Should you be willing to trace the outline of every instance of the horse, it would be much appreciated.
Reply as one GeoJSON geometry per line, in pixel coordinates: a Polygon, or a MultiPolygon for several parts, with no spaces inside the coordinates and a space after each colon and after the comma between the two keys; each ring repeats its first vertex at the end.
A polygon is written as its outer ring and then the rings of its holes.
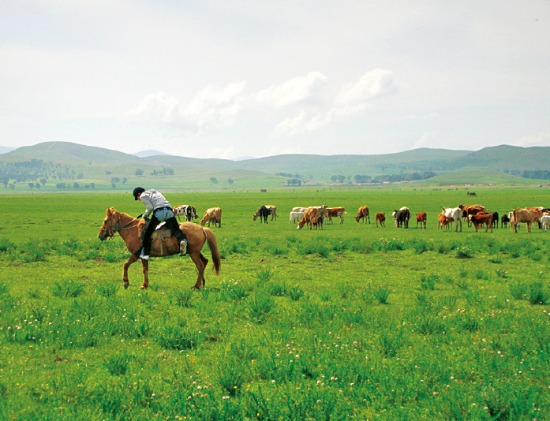
{"type": "MultiPolygon", "coordinates": [[[[138,254],[142,247],[142,236],[146,224],[144,220],[135,218],[125,213],[117,211],[113,208],[107,208],[105,218],[98,234],[98,238],[102,241],[112,238],[117,231],[123,239],[131,255],[124,265],[123,278],[124,288],[127,289],[129,285],[128,268],[139,259],[138,254]]],[[[179,225],[180,230],[184,233],[187,239],[187,252],[196,266],[198,273],[197,280],[193,288],[199,289],[205,286],[204,272],[208,261],[201,252],[206,241],[210,249],[213,263],[213,269],[218,276],[221,265],[221,258],[214,233],[209,228],[200,226],[191,222],[184,222],[179,225]]],[[[179,245],[176,238],[171,236],[170,229],[157,229],[152,237],[151,257],[161,257],[179,254],[179,245]]],[[[147,289],[149,285],[148,270],[148,260],[141,260],[144,279],[141,289],[147,289]]]]}

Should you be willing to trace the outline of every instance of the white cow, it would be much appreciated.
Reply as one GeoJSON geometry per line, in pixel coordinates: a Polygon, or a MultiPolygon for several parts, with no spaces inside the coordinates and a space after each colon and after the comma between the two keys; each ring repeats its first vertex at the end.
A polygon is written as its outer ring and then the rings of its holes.
{"type": "Polygon", "coordinates": [[[460,225],[460,230],[462,233],[462,210],[459,206],[455,208],[442,208],[442,214],[449,218],[454,222],[456,223],[456,227],[455,230],[457,233],[460,225]]]}
{"type": "Polygon", "coordinates": [[[292,223],[296,223],[300,221],[304,215],[304,212],[298,211],[291,211],[289,215],[289,222],[292,223]]]}
{"type": "Polygon", "coordinates": [[[543,215],[539,220],[541,224],[544,231],[547,231],[550,226],[550,215],[543,215]]]}

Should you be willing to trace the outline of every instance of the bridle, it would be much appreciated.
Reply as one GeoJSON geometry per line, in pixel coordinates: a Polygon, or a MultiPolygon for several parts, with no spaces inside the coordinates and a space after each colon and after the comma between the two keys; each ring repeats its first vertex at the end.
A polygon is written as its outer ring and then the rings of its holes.
{"type": "Polygon", "coordinates": [[[121,217],[119,213],[118,215],[118,221],[114,221],[114,218],[111,216],[109,219],[109,223],[110,227],[105,229],[107,232],[106,237],[111,238],[112,238],[117,231],[120,235],[120,233],[125,230],[131,229],[136,227],[139,225],[139,221],[137,222],[133,225],[130,225],[136,220],[134,219],[130,220],[129,222],[124,225],[121,226],[121,217]]]}

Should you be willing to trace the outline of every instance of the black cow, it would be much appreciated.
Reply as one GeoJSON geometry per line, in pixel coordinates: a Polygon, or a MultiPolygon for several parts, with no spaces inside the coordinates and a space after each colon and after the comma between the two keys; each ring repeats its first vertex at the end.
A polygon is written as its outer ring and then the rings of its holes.
{"type": "Polygon", "coordinates": [[[505,228],[507,227],[509,222],[510,222],[510,218],[509,218],[508,214],[503,214],[501,218],[501,228],[505,228]]]}
{"type": "Polygon", "coordinates": [[[271,209],[267,208],[264,204],[254,213],[253,218],[254,222],[256,220],[259,215],[260,219],[260,222],[268,223],[267,219],[268,217],[271,213],[271,209]]]}
{"type": "Polygon", "coordinates": [[[408,228],[408,224],[410,219],[410,210],[406,207],[402,207],[402,208],[393,212],[392,215],[395,220],[397,228],[403,227],[404,228],[408,228]]]}

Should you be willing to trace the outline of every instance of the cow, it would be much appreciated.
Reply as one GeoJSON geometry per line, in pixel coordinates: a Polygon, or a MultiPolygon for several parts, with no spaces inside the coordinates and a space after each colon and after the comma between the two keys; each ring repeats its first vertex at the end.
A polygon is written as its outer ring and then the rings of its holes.
{"type": "Polygon", "coordinates": [[[459,206],[460,207],[452,208],[446,208],[442,207],[442,214],[449,218],[454,222],[456,223],[455,232],[458,232],[460,226],[460,230],[462,233],[462,220],[461,220],[463,209],[459,206]]]}
{"type": "Polygon", "coordinates": [[[477,214],[469,216],[469,220],[473,223],[477,233],[480,226],[481,228],[485,223],[486,227],[486,231],[487,233],[490,226],[491,230],[492,233],[493,229],[493,224],[494,214],[492,213],[477,213],[477,214]]]}
{"type": "Polygon", "coordinates": [[[204,226],[207,223],[209,227],[211,223],[213,223],[215,227],[217,227],[216,226],[221,228],[222,210],[222,209],[218,207],[214,207],[206,210],[203,217],[200,222],[200,225],[204,226]]]}
{"type": "Polygon", "coordinates": [[[292,212],[303,212],[308,208],[306,207],[293,207],[292,210],[292,212]]]}
{"type": "Polygon", "coordinates": [[[500,221],[501,219],[501,228],[505,228],[507,227],[510,220],[509,216],[507,214],[503,214],[505,215],[502,215],[500,221]]]}
{"type": "Polygon", "coordinates": [[[541,216],[541,217],[539,220],[541,224],[544,231],[547,231],[550,226],[550,215],[544,214],[546,215],[541,216]]]}
{"type": "Polygon", "coordinates": [[[492,212],[493,216],[493,223],[492,221],[493,228],[499,228],[499,216],[498,212],[494,211],[496,212],[492,212]]]}
{"type": "Polygon", "coordinates": [[[316,229],[322,229],[323,227],[323,218],[319,216],[314,216],[311,220],[311,226],[316,229]]]}
{"type": "Polygon", "coordinates": [[[383,212],[377,212],[375,215],[375,220],[376,226],[377,228],[379,223],[381,227],[385,227],[385,218],[386,220],[385,213],[383,212]]]}
{"type": "Polygon", "coordinates": [[[291,211],[289,214],[289,222],[291,223],[295,223],[299,222],[304,215],[304,212],[298,211],[291,211]]]}
{"type": "Polygon", "coordinates": [[[425,212],[420,212],[416,214],[416,225],[418,229],[418,227],[419,222],[422,229],[422,226],[425,230],[426,229],[427,217],[427,213],[425,212]]]}
{"type": "MultiPolygon", "coordinates": [[[[309,207],[305,209],[304,214],[302,218],[298,224],[297,229],[302,229],[304,225],[308,225],[309,229],[313,229],[313,219],[316,217],[320,218],[320,223],[322,224],[325,214],[326,210],[326,206],[317,206],[313,207],[309,207]]],[[[319,224],[319,220],[317,220],[317,225],[319,224]]]]}
{"type": "Polygon", "coordinates": [[[339,217],[340,219],[340,224],[344,224],[344,215],[347,214],[344,207],[334,207],[332,208],[327,208],[327,217],[329,222],[332,222],[332,217],[339,217]]]}
{"type": "Polygon", "coordinates": [[[393,210],[395,211],[391,213],[395,221],[397,229],[398,228],[402,227],[404,228],[408,228],[408,224],[410,219],[410,212],[409,208],[405,207],[403,207],[398,210],[393,210]]]}
{"type": "Polygon", "coordinates": [[[190,205],[179,205],[173,208],[173,210],[176,217],[177,215],[178,220],[180,220],[180,216],[184,216],[188,222],[192,220],[193,219],[197,219],[198,217],[197,218],[196,208],[190,205]]]}
{"type": "Polygon", "coordinates": [[[467,196],[477,196],[476,192],[471,191],[473,192],[468,191],[467,194],[467,196]]]}
{"type": "Polygon", "coordinates": [[[462,210],[462,216],[466,222],[469,227],[470,225],[469,215],[474,215],[480,212],[484,212],[485,211],[485,207],[483,205],[479,204],[474,204],[470,205],[459,205],[459,206],[462,210]]]}
{"type": "Polygon", "coordinates": [[[365,222],[366,224],[367,220],[370,225],[370,219],[369,210],[368,206],[364,205],[359,207],[355,218],[358,223],[362,219],[364,224],[365,222]]]}
{"type": "Polygon", "coordinates": [[[271,213],[271,221],[273,221],[277,219],[277,207],[274,205],[263,205],[267,208],[270,209],[271,213]]]}
{"type": "Polygon", "coordinates": [[[259,207],[253,215],[253,221],[255,221],[258,217],[259,216],[260,218],[260,222],[262,223],[266,223],[267,225],[268,221],[267,220],[272,211],[264,205],[260,207],[259,207]]]}
{"type": "Polygon", "coordinates": [[[511,217],[510,225],[514,227],[514,230],[517,234],[517,225],[522,222],[527,224],[527,232],[531,232],[531,223],[538,222],[538,220],[542,215],[542,208],[534,208],[530,209],[522,208],[524,209],[518,208],[514,209],[512,219],[511,217]]]}
{"type": "Polygon", "coordinates": [[[446,216],[442,213],[440,214],[438,214],[438,229],[443,229],[443,227],[446,227],[447,230],[449,230],[449,225],[452,221],[452,219],[446,216]]]}

